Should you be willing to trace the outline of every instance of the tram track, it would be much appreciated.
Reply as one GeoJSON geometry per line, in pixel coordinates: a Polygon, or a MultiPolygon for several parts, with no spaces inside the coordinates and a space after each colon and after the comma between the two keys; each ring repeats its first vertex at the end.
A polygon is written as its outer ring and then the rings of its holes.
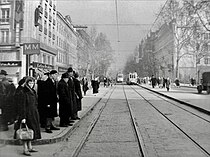
{"type": "MultiPolygon", "coordinates": [[[[166,115],[168,114],[166,114],[159,109],[152,103],[148,100],[139,92],[134,88],[131,85],[130,88],[134,90],[140,97],[150,105],[160,114],[166,119],[181,132],[191,141],[195,144],[194,145],[200,149],[206,156],[210,156],[210,152],[203,147],[200,143],[196,141],[196,138],[195,138],[190,135],[183,129],[175,122],[168,117],[171,117],[166,115]]],[[[210,124],[210,121],[194,113],[183,108],[179,106],[178,106],[170,101],[167,100],[162,97],[157,95],[158,94],[151,93],[151,90],[149,93],[157,97],[163,101],[165,101],[170,104],[177,107],[182,110],[189,113],[193,116],[202,120],[205,121],[205,122],[210,124]]]]}
{"type": "MultiPolygon", "coordinates": [[[[100,110],[98,114],[93,120],[86,133],[80,141],[76,148],[71,155],[73,157],[78,157],[80,153],[83,148],[83,147],[88,140],[89,137],[92,131],[95,127],[102,113],[106,107],[108,102],[109,102],[110,98],[113,93],[115,89],[114,87],[110,93],[105,103],[101,109],[100,110]]],[[[126,93],[124,87],[123,85],[123,91],[124,95],[128,110],[128,113],[130,117],[130,121],[132,124],[133,128],[137,143],[138,143],[139,151],[140,152],[139,155],[141,157],[148,157],[146,152],[144,148],[143,149],[142,144],[143,140],[142,142],[141,136],[138,130],[138,127],[136,123],[135,118],[133,114],[133,112],[131,108],[127,99],[126,93]]]]}

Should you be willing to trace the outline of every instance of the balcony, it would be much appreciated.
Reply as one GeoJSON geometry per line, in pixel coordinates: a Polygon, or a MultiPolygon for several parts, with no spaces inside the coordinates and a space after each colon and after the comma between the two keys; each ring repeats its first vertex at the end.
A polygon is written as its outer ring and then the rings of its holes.
{"type": "Polygon", "coordinates": [[[40,13],[43,14],[43,7],[40,6],[40,13]]]}
{"type": "Polygon", "coordinates": [[[57,24],[56,23],[55,19],[53,19],[53,25],[57,24]]]}
{"type": "Polygon", "coordinates": [[[52,0],[50,0],[49,4],[52,8],[52,0]]]}
{"type": "Polygon", "coordinates": [[[39,31],[42,32],[43,31],[43,27],[40,23],[39,25],[39,31]]]}
{"type": "Polygon", "coordinates": [[[48,15],[48,12],[46,10],[44,15],[47,19],[48,15]]]}
{"type": "Polygon", "coordinates": [[[0,20],[0,24],[9,24],[10,19],[8,18],[1,18],[0,20]]]}
{"type": "Polygon", "coordinates": [[[47,35],[47,28],[44,28],[44,34],[47,35]]]}
{"type": "Polygon", "coordinates": [[[49,36],[51,39],[51,34],[52,34],[50,30],[49,32],[49,36]]]}
{"type": "Polygon", "coordinates": [[[49,15],[49,21],[52,22],[52,17],[53,16],[49,15]]]}

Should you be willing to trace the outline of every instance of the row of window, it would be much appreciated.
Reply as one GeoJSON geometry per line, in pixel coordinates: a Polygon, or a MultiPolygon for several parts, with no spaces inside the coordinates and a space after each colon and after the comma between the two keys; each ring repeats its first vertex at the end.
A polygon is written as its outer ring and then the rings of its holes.
{"type": "Polygon", "coordinates": [[[1,12],[0,15],[1,15],[0,19],[0,23],[6,23],[4,22],[8,23],[9,22],[10,14],[10,9],[8,8],[1,8],[1,12]]]}

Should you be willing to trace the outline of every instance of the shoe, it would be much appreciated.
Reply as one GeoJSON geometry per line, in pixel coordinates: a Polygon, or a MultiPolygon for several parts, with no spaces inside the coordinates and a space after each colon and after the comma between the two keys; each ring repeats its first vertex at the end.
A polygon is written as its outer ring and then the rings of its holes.
{"type": "Polygon", "coordinates": [[[33,148],[28,150],[30,151],[28,152],[37,152],[39,151],[33,148]]]}
{"type": "Polygon", "coordinates": [[[68,126],[73,126],[73,124],[69,123],[68,126]]]}
{"type": "Polygon", "coordinates": [[[59,130],[61,129],[53,126],[52,127],[51,125],[50,130],[59,130]]]}
{"type": "Polygon", "coordinates": [[[67,127],[69,126],[65,124],[61,124],[63,125],[60,125],[60,127],[67,127]]]}
{"type": "Polygon", "coordinates": [[[76,121],[72,120],[69,120],[69,123],[74,123],[76,121]]]}
{"type": "Polygon", "coordinates": [[[78,117],[75,118],[78,120],[80,120],[80,118],[78,117]]]}
{"type": "Polygon", "coordinates": [[[49,129],[45,129],[46,133],[54,133],[49,129]]]}
{"type": "Polygon", "coordinates": [[[31,156],[31,153],[28,151],[24,151],[23,154],[27,156],[31,156]]]}

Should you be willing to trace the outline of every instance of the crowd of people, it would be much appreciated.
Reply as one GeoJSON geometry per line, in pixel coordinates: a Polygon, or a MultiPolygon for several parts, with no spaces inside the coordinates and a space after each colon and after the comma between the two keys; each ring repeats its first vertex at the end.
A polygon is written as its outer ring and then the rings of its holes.
{"type": "MultiPolygon", "coordinates": [[[[28,76],[22,78],[18,83],[17,89],[14,84],[10,82],[7,78],[7,73],[5,70],[1,70],[0,75],[0,103],[1,115],[0,122],[1,126],[0,130],[4,131],[8,130],[8,125],[15,123],[14,124],[14,138],[16,138],[16,132],[20,127],[20,125],[24,124],[34,131],[34,135],[33,139],[41,139],[41,127],[44,128],[45,132],[50,134],[55,130],[60,130],[60,127],[67,127],[73,125],[74,121],[80,119],[77,112],[82,110],[82,101],[81,101],[83,97],[82,90],[83,89],[85,96],[88,89],[88,83],[87,78],[83,78],[82,81],[83,88],[81,89],[81,83],[79,79],[79,74],[70,67],[67,72],[63,73],[60,80],[58,82],[58,72],[55,70],[51,70],[49,73],[45,73],[40,79],[36,80],[32,77],[28,76]],[[54,120],[58,115],[60,119],[59,126],[55,126],[54,120]]],[[[24,155],[30,156],[32,152],[38,151],[34,149],[31,144],[31,140],[23,141],[24,152],[23,150],[24,155]]]]}
{"type": "Polygon", "coordinates": [[[171,80],[168,76],[167,78],[161,77],[157,77],[159,78],[154,77],[154,76],[153,74],[150,80],[152,87],[153,88],[155,88],[156,84],[159,88],[166,88],[167,90],[168,91],[169,91],[171,82],[171,80]]]}

